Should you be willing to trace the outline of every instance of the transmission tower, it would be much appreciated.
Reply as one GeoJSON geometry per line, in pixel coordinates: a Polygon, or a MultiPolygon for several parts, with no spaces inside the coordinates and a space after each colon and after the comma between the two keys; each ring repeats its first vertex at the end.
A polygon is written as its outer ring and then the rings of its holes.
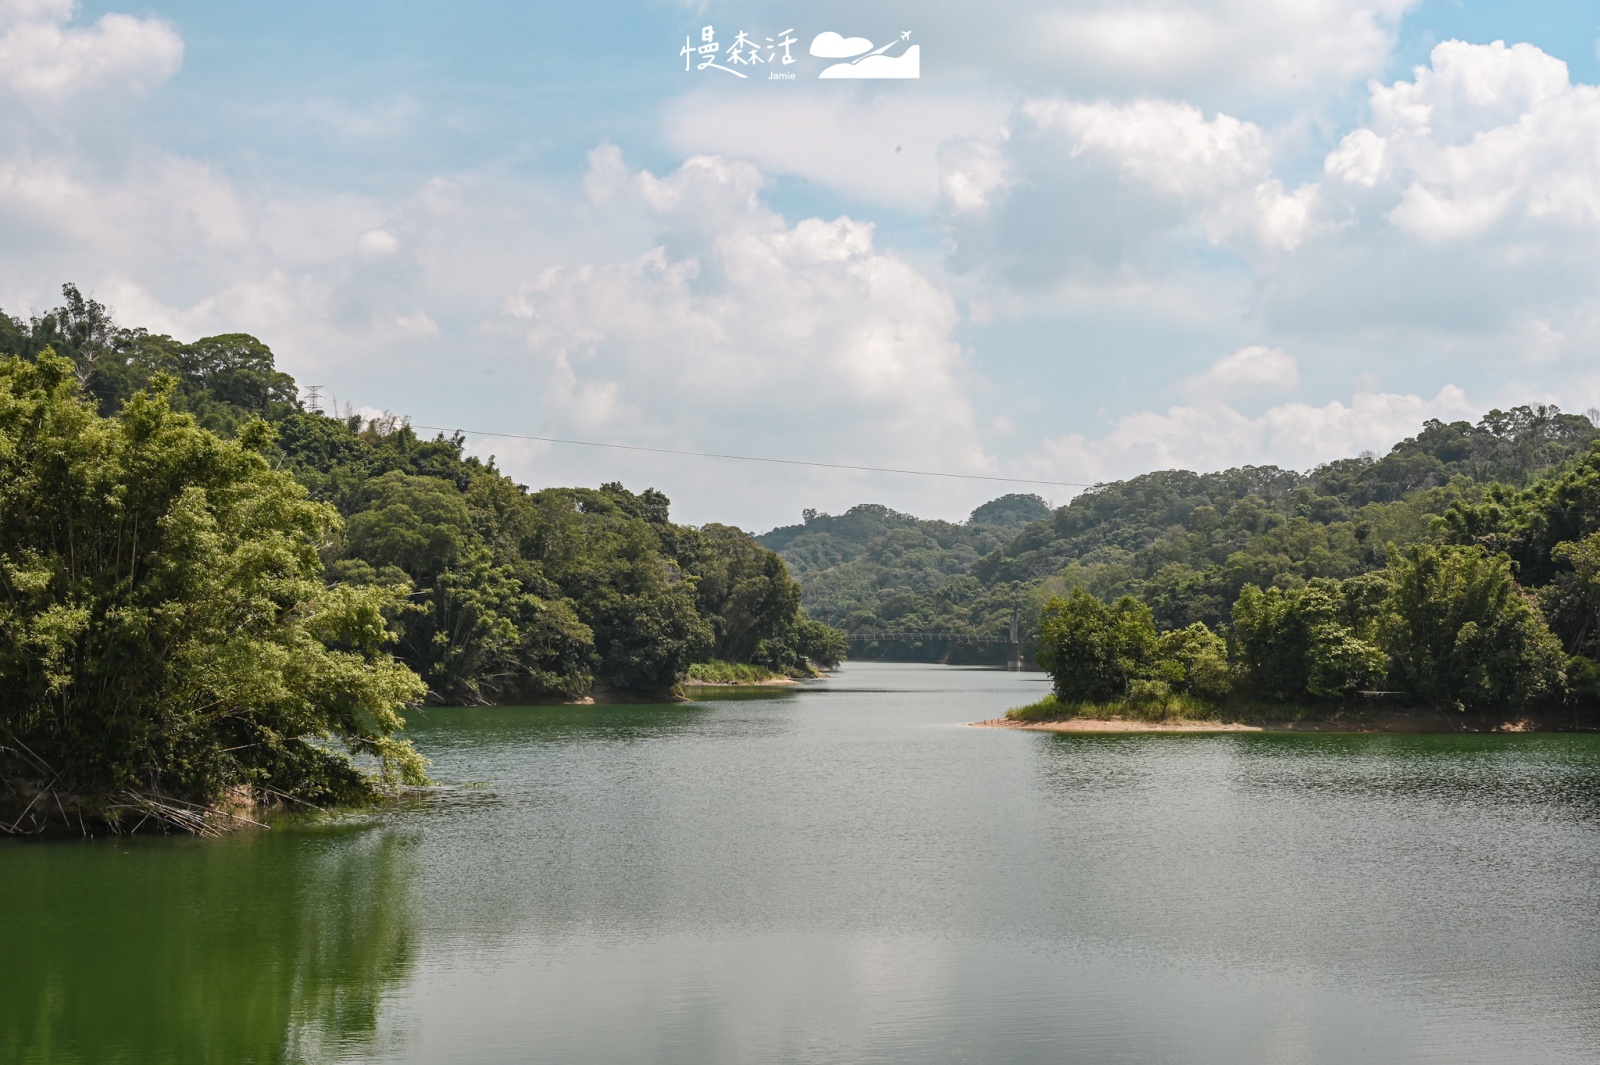
{"type": "Polygon", "coordinates": [[[324,386],[318,385],[309,385],[305,387],[307,392],[306,403],[307,408],[316,413],[321,413],[321,393],[324,386]]]}

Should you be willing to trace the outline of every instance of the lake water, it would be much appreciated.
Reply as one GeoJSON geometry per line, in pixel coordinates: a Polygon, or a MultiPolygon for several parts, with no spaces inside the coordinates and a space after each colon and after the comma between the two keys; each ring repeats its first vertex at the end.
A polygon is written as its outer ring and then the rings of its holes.
{"type": "Polygon", "coordinates": [[[964,727],[1044,694],[1041,675],[858,662],[825,682],[676,706],[443,709],[416,718],[411,731],[442,779],[473,785],[404,809],[215,840],[150,840],[0,845],[0,1062],[816,1062],[1528,1063],[1600,1061],[1600,736],[1060,735],[964,727]]]}

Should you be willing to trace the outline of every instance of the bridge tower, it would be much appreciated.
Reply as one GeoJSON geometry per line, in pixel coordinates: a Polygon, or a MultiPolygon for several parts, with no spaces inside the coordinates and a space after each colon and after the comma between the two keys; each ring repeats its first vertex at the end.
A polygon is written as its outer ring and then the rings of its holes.
{"type": "Polygon", "coordinates": [[[1014,605],[1011,617],[1009,637],[1010,649],[1008,669],[1020,671],[1023,667],[1020,639],[1019,616],[1019,608],[1014,605]]]}

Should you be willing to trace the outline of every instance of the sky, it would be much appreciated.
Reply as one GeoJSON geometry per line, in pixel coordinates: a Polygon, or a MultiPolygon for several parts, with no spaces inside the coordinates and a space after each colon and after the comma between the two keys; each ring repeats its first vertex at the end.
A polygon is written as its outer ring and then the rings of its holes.
{"type": "Polygon", "coordinates": [[[285,369],[343,407],[471,432],[469,446],[530,487],[612,481],[667,491],[677,520],[764,529],[866,501],[953,521],[1005,491],[1034,491],[1059,504],[1084,485],[1174,466],[1202,470],[1268,463],[1297,468],[1391,446],[1430,418],[1474,420],[1489,409],[1531,402],[1600,408],[1600,15],[1591,5],[1387,0],[1219,0],[781,3],[244,2],[0,0],[0,308],[21,317],[53,307],[68,280],[112,308],[119,321],[186,339],[241,330],[265,340],[285,369]],[[920,51],[918,79],[828,79],[808,47],[824,31],[920,51]],[[1032,485],[735,462],[541,443],[519,435],[1058,482],[1032,485]],[[760,62],[719,70],[739,32],[762,44],[760,62]],[[699,46],[709,26],[722,63],[702,69],[699,46]]]}

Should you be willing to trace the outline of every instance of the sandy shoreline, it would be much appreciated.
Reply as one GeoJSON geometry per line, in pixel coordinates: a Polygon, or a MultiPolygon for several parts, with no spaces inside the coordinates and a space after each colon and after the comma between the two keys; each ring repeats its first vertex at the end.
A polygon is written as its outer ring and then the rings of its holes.
{"type": "Polygon", "coordinates": [[[1072,719],[1040,722],[1020,722],[1002,718],[970,723],[971,727],[982,727],[1055,732],[1096,732],[1119,733],[1146,732],[1258,732],[1265,731],[1262,727],[1237,723],[1182,721],[1156,723],[1125,720],[1072,719]]]}

